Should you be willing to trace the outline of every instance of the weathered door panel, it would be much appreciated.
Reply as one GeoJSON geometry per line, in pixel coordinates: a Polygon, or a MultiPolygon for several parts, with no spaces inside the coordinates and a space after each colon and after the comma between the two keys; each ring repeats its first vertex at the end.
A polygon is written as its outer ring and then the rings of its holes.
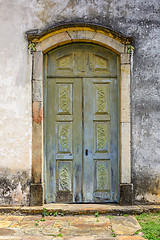
{"type": "Polygon", "coordinates": [[[82,80],[77,78],[78,79],[64,78],[50,78],[47,80],[48,84],[47,103],[48,105],[47,122],[46,126],[47,130],[47,162],[46,167],[47,173],[47,195],[46,197],[48,202],[73,202],[75,198],[77,202],[82,201],[81,195],[82,165],[82,91],[81,93],[82,85],[82,80]]]}
{"type": "Polygon", "coordinates": [[[118,197],[118,189],[117,185],[118,179],[118,170],[117,166],[118,162],[118,107],[117,84],[117,79],[106,79],[92,78],[90,79],[83,79],[83,86],[84,92],[83,96],[84,116],[84,149],[87,149],[88,153],[86,157],[86,151],[84,151],[84,174],[83,179],[84,185],[83,190],[84,202],[103,202],[116,201],[118,197]]]}
{"type": "Polygon", "coordinates": [[[48,60],[47,75],[50,77],[60,77],[58,76],[65,77],[96,77],[94,76],[101,77],[107,76],[112,77],[117,77],[117,55],[109,50],[106,49],[102,47],[99,47],[93,44],[89,44],[79,43],[78,44],[74,44],[68,45],[65,47],[61,47],[57,50],[51,51],[48,55],[48,60]]]}

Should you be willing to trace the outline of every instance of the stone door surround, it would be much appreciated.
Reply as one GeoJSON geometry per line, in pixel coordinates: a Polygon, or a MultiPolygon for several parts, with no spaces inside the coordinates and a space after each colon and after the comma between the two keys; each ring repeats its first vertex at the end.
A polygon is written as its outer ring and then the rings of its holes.
{"type": "Polygon", "coordinates": [[[131,183],[131,126],[130,115],[131,111],[130,102],[130,88],[131,74],[132,58],[133,52],[129,51],[130,39],[122,36],[110,30],[92,26],[79,26],[71,26],[69,27],[65,26],[58,29],[51,29],[48,31],[38,34],[33,31],[27,33],[28,39],[31,43],[30,45],[34,46],[33,59],[32,90],[32,120],[33,118],[32,127],[32,175],[31,192],[30,205],[44,205],[44,178],[45,150],[44,148],[45,144],[44,140],[43,123],[43,76],[45,67],[45,63],[43,59],[43,55],[52,49],[62,45],[68,44],[74,42],[88,42],[97,44],[105,47],[111,50],[120,56],[120,204],[132,204],[132,198],[133,186],[131,183]]]}

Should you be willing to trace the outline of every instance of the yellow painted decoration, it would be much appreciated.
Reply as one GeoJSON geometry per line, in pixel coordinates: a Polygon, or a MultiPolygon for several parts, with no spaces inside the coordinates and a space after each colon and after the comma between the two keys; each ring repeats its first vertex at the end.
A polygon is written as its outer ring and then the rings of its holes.
{"type": "Polygon", "coordinates": [[[68,127],[66,126],[64,127],[60,130],[60,134],[59,139],[60,137],[60,142],[62,149],[66,150],[66,148],[69,152],[69,142],[68,131],[68,127]]]}
{"type": "Polygon", "coordinates": [[[98,137],[98,150],[99,150],[102,149],[100,150],[104,149],[104,148],[106,144],[106,129],[104,128],[105,127],[100,125],[99,124],[97,133],[98,137]]]}
{"type": "Polygon", "coordinates": [[[97,110],[99,112],[104,112],[105,106],[105,101],[106,99],[104,90],[100,89],[97,89],[98,98],[97,101],[98,99],[97,110]]]}
{"type": "Polygon", "coordinates": [[[107,171],[104,164],[100,164],[99,162],[98,167],[98,190],[104,190],[105,188],[105,187],[107,180],[107,171]]]}
{"type": "Polygon", "coordinates": [[[69,112],[70,100],[69,92],[69,88],[68,87],[66,88],[62,88],[60,92],[60,108],[61,108],[63,112],[69,112]]]}
{"type": "Polygon", "coordinates": [[[60,185],[63,191],[65,191],[69,190],[68,181],[68,168],[64,167],[63,167],[60,173],[59,179],[60,183],[60,185]]]}
{"type": "Polygon", "coordinates": [[[69,68],[69,57],[67,57],[60,59],[59,62],[59,68],[69,68]]]}
{"type": "Polygon", "coordinates": [[[97,58],[97,65],[102,68],[105,68],[106,66],[106,61],[101,58],[97,57],[96,60],[97,58]]]}

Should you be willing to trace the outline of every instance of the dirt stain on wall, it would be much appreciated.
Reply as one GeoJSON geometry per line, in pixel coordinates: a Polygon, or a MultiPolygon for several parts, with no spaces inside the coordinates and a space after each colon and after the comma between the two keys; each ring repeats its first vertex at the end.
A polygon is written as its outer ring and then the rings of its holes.
{"type": "Polygon", "coordinates": [[[2,174],[1,172],[0,183],[0,204],[3,205],[21,205],[26,204],[24,205],[29,205],[29,196],[30,180],[30,176],[29,176],[27,171],[17,171],[12,173],[11,170],[5,169],[4,169],[2,174]]]}

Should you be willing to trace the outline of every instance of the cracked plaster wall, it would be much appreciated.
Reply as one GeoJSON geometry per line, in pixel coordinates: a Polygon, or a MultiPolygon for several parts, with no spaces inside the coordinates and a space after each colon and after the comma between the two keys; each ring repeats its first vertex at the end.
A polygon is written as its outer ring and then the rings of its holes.
{"type": "Polygon", "coordinates": [[[132,108],[132,182],[134,183],[135,195],[135,202],[160,202],[160,126],[159,122],[160,118],[160,105],[159,100],[160,93],[159,89],[160,63],[159,51],[160,47],[160,23],[159,21],[160,17],[159,0],[96,0],[17,0],[13,1],[9,0],[0,0],[0,19],[1,31],[0,44],[1,48],[0,53],[0,111],[1,115],[0,122],[0,167],[1,171],[0,204],[28,204],[29,194],[29,183],[31,180],[31,119],[32,115],[31,110],[31,56],[28,52],[27,47],[27,41],[25,37],[25,32],[32,29],[41,29],[58,24],[83,22],[101,25],[112,29],[123,34],[134,38],[134,58],[133,73],[131,82],[132,108]],[[5,180],[10,187],[6,195],[3,193],[5,180]],[[18,193],[18,198],[15,197],[14,190],[18,193]],[[15,183],[14,176],[19,176],[15,183]]]}

